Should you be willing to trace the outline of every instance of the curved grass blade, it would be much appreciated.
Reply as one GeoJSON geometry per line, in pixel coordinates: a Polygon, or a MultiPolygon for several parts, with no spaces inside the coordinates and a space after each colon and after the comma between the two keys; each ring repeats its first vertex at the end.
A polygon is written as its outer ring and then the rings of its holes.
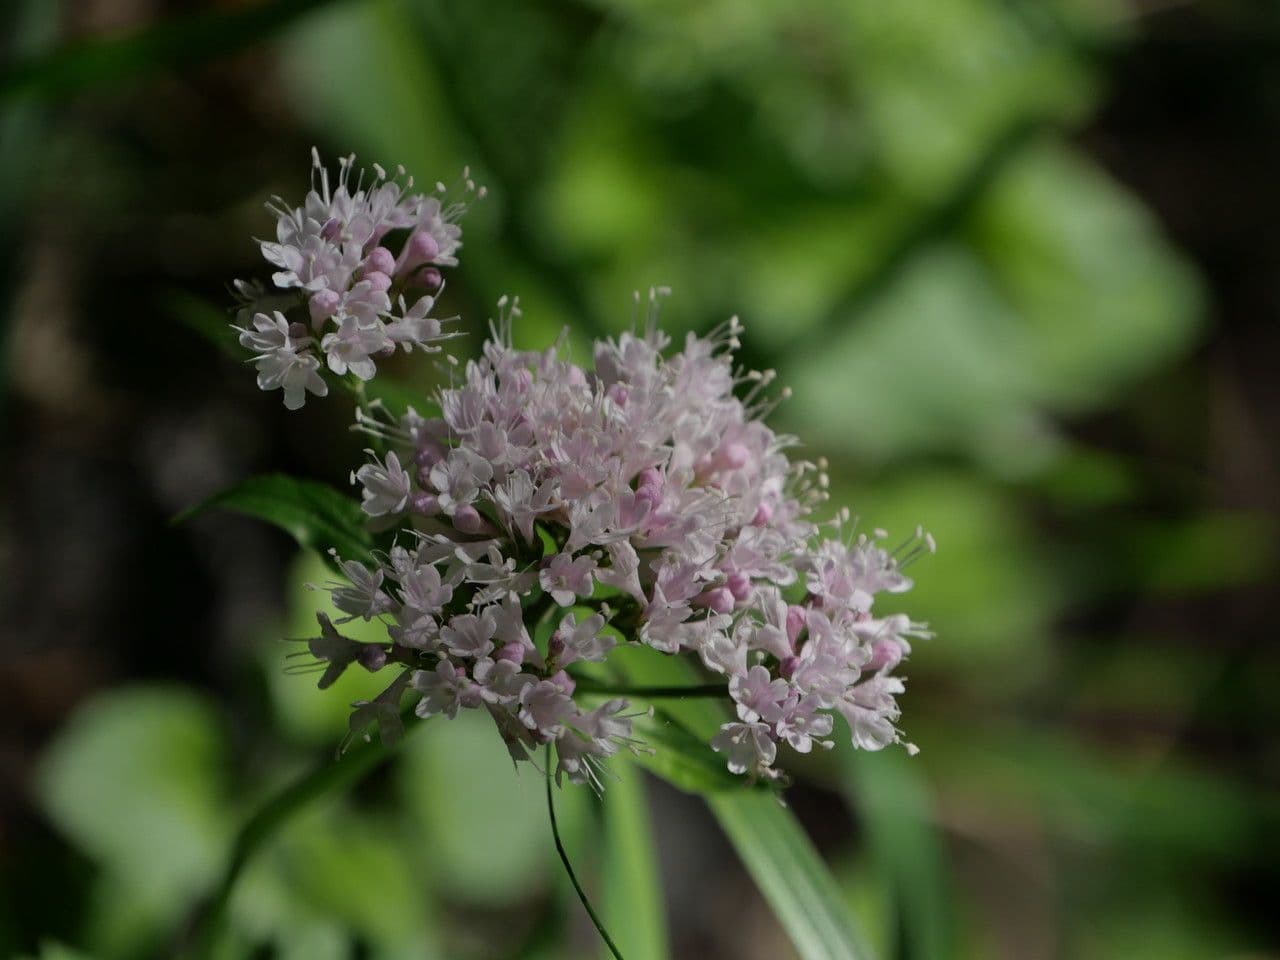
{"type": "MultiPolygon", "coordinates": [[[[723,757],[713,752],[707,743],[727,716],[723,705],[713,700],[692,698],[663,703],[663,710],[677,720],[685,735],[655,745],[659,754],[678,755],[680,763],[702,770],[711,761],[737,785],[730,790],[691,789],[701,794],[803,960],[870,960],[874,956],[855,931],[841,889],[794,816],[768,789],[750,789],[742,778],[730,776],[724,769],[723,757]]],[[[623,681],[636,684],[697,684],[701,679],[688,663],[668,656],[638,650],[628,656],[614,658],[625,664],[623,681]]],[[[661,768],[649,766],[656,775],[666,776],[661,768]]]]}
{"type": "Polygon", "coordinates": [[[707,803],[803,960],[870,960],[872,953],[854,932],[842,893],[793,814],[768,792],[744,790],[736,793],[723,793],[706,796],[707,803]]]}
{"type": "Polygon", "coordinates": [[[853,752],[844,763],[845,791],[867,829],[868,841],[877,874],[892,886],[898,944],[897,956],[906,960],[944,960],[955,955],[955,942],[943,848],[933,824],[932,800],[918,761],[894,750],[871,754],[853,752]]]}

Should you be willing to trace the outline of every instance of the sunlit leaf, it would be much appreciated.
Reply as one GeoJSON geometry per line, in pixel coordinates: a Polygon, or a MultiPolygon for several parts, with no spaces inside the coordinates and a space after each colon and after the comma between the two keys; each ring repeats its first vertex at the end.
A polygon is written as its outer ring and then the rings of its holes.
{"type": "Polygon", "coordinates": [[[846,791],[865,830],[879,882],[890,887],[901,949],[898,955],[906,960],[943,960],[954,955],[952,924],[952,898],[944,864],[942,843],[934,819],[933,805],[922,761],[895,749],[871,754],[859,751],[847,751],[843,764],[846,791]]]}
{"type": "Polygon", "coordinates": [[[604,841],[602,856],[602,906],[606,925],[624,955],[632,960],[666,960],[668,955],[662,878],[659,874],[642,771],[636,764],[615,759],[611,764],[615,777],[609,781],[603,801],[604,841]]]}
{"type": "Polygon", "coordinates": [[[92,701],[73,716],[43,758],[36,782],[40,804],[61,831],[139,897],[148,901],[158,916],[167,915],[208,886],[222,858],[230,826],[223,800],[222,764],[224,760],[219,725],[211,707],[191,692],[162,688],[119,689],[92,701]]]}
{"type": "Polygon", "coordinates": [[[792,813],[768,793],[744,790],[737,793],[708,794],[707,803],[803,960],[864,960],[872,955],[852,929],[848,908],[833,877],[792,813]]]}

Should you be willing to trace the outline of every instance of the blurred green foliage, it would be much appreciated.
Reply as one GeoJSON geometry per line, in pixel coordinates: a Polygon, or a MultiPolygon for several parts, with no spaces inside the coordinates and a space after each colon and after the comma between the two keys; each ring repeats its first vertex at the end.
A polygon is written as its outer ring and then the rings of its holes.
{"type": "MultiPolygon", "coordinates": [[[[21,61],[0,83],[0,238],[18,230],[32,124],[74,123],[55,101],[121,78],[145,86],[150,72],[260,41],[255,24],[284,32],[250,64],[270,85],[288,136],[446,181],[467,162],[492,193],[469,217],[463,271],[445,296],[477,333],[500,293],[519,293],[526,309],[517,340],[541,346],[570,324],[576,340],[629,325],[632,289],[658,283],[675,289],[664,322],[677,333],[741,314],[747,327],[743,361],[778,370],[794,392],[775,419],[830,462],[833,504],[850,504],[869,526],[932,529],[942,549],[919,568],[910,607],[940,634],[915,652],[904,725],[922,756],[848,756],[847,746],[801,764],[804,783],[845,803],[821,841],[880,956],[908,959],[1055,956],[1173,960],[1266,950],[1257,916],[1237,915],[1225,877],[1247,878],[1276,853],[1277,799],[1208,749],[1188,750],[1178,733],[1234,689],[1212,645],[1164,648],[1135,608],[1154,599],[1200,597],[1271,576],[1276,563],[1273,519],[1212,503],[1178,468],[1086,440],[1072,425],[1102,413],[1135,419],[1134,391],[1181,360],[1208,331],[1203,286],[1145,209],[1073,142],[1108,87],[1110,64],[1132,38],[1119,0],[945,0],[765,2],[346,0],[221,6],[135,42],[85,40],[44,60],[21,61]]],[[[296,818],[249,869],[233,900],[225,956],[421,958],[564,957],[578,931],[551,853],[538,778],[514,775],[497,738],[474,716],[420,731],[395,764],[349,798],[332,798],[296,818]]],[[[42,761],[34,797],[61,837],[92,864],[91,890],[75,943],[100,959],[168,955],[216,880],[234,830],[265,796],[342,739],[350,701],[376,692],[352,672],[326,694],[284,671],[282,636],[306,636],[319,600],[302,585],[332,575],[314,557],[297,562],[284,623],[264,625],[234,700],[182,687],[120,687],[89,702],[61,730],[42,761]]],[[[662,906],[650,836],[671,826],[647,812],[638,768],[622,764],[602,816],[578,790],[559,801],[568,845],[584,855],[629,957],[663,957],[662,906]]],[[[209,329],[207,306],[186,299],[167,318],[209,329]]],[[[284,187],[243,183],[245,203],[284,187]]],[[[78,957],[51,944],[40,960],[78,957]]],[[[431,371],[412,368],[408,382],[429,384],[431,371]]],[[[301,188],[304,154],[286,191],[301,188]]]]}

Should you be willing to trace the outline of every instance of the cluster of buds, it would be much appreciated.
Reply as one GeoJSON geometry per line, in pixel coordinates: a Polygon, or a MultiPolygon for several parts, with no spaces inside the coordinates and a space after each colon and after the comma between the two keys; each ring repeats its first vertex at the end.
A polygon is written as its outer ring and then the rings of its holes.
{"type": "MultiPolygon", "coordinates": [[[[588,365],[569,360],[563,341],[541,352],[515,350],[510,333],[520,314],[517,302],[504,300],[479,357],[460,366],[430,404],[435,416],[391,416],[375,405],[361,410],[357,422],[379,448],[352,474],[371,526],[394,535],[394,544],[371,563],[339,558],[346,580],[329,585],[334,605],[349,619],[380,619],[389,627],[385,643],[356,643],[325,617],[309,652],[324,664],[323,686],[353,663],[395,675],[379,698],[356,706],[351,727],[360,732],[376,720],[384,737],[395,733],[404,696],[413,695],[419,717],[486,709],[515,761],[528,760],[539,745],[556,744],[557,777],[599,785],[601,764],[620,749],[641,750],[623,698],[587,707],[575,692],[584,672],[626,643],[697,659],[708,676],[720,679],[737,715],[711,741],[733,772],[773,780],[780,743],[802,753],[831,745],[836,713],[847,721],[855,747],[874,750],[902,740],[896,724],[902,681],[895,671],[925,627],[902,614],[874,615],[876,595],[902,593],[912,586],[903,568],[935,545],[922,530],[891,551],[881,531],[854,535],[845,512],[824,527],[810,517],[827,496],[824,466],[787,456],[796,441],[766,426],[772,373],[743,372],[732,365],[741,330],[736,317],[704,337],[689,335],[678,351],[657,326],[657,306],[665,291],[654,290],[638,329],[595,344],[588,365]]],[[[306,222],[330,223],[355,203],[344,187],[321,208],[328,191],[308,197],[306,222]]]]}

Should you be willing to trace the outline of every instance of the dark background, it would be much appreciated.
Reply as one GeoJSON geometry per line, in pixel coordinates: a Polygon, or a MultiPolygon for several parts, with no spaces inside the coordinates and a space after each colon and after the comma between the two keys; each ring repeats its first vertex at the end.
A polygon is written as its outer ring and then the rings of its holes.
{"type": "MultiPolygon", "coordinates": [[[[1276,569],[1280,168],[1280,9],[1273,4],[986,0],[490,3],[414,0],[196,4],[148,0],[12,1],[0,15],[0,350],[0,949],[7,955],[122,957],[167,956],[255,800],[338,741],[355,684],[322,694],[282,672],[280,637],[306,631],[322,569],[266,525],[223,514],[171,527],[172,516],[245,475],[279,469],[343,484],[360,448],[339,397],[292,415],[203,334],[224,321],[230,278],[265,274],[252,240],[273,229],[261,203],[273,192],[300,201],[312,145],[448,182],[466,162],[491,194],[464,222],[466,247],[445,299],[477,341],[501,292],[523,297],[522,344],[544,344],[566,323],[583,339],[628,326],[632,288],[671,285],[666,325],[677,332],[743,316],[746,362],[776,368],[796,392],[774,419],[831,461],[834,499],[878,527],[929,526],[941,543],[905,607],[939,634],[913,656],[903,724],[922,755],[831,753],[804,765],[791,801],[836,871],[867,934],[887,957],[1178,958],[1277,956],[1276,569]]],[[[352,797],[323,805],[294,824],[245,879],[227,957],[563,957],[597,950],[555,871],[536,778],[513,779],[491,732],[463,721],[432,731],[352,797]]],[[[697,802],[650,784],[674,957],[775,957],[791,948],[697,802]]],[[[567,831],[592,877],[598,809],[566,796],[567,831]]],[[[431,370],[402,364],[397,374],[427,388],[431,370]]]]}

